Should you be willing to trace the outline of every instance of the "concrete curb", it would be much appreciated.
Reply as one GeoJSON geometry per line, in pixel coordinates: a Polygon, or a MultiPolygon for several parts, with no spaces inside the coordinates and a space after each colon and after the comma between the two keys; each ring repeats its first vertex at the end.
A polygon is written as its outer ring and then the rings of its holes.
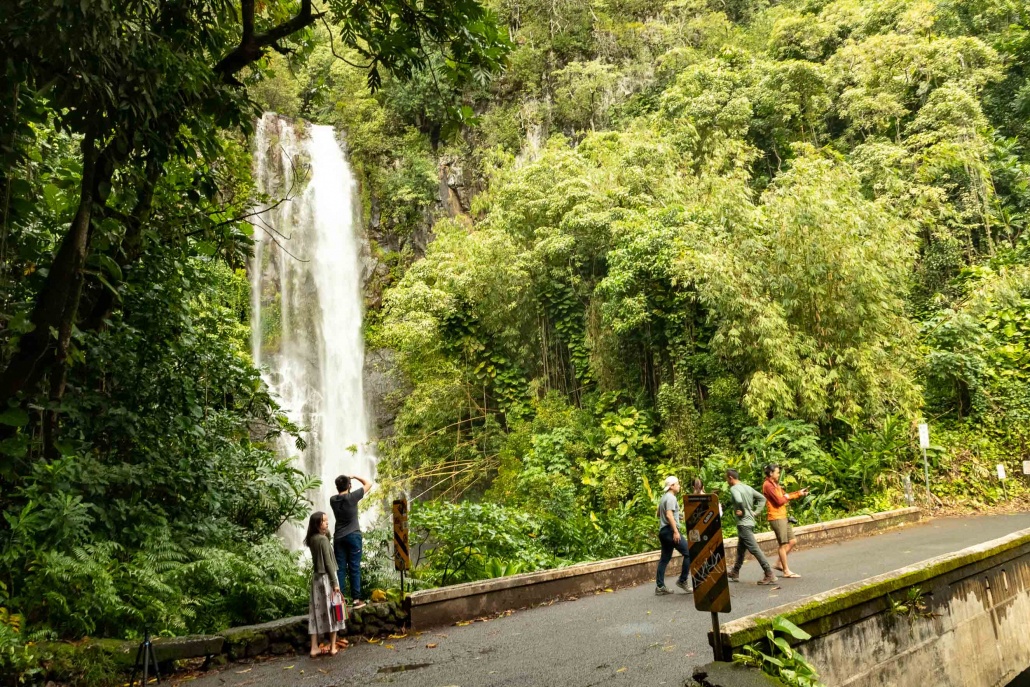
{"type": "MultiPolygon", "coordinates": [[[[415,592],[410,597],[412,627],[419,630],[538,604],[559,598],[593,592],[602,589],[636,585],[653,578],[660,551],[646,553],[594,562],[582,563],[562,568],[528,573],[415,592]]],[[[913,507],[798,527],[794,530],[799,544],[809,546],[842,541],[857,536],[918,521],[922,511],[913,507]]],[[[776,545],[773,533],[765,532],[755,535],[762,550],[768,554],[775,553],[776,545]]],[[[736,553],[736,537],[725,541],[726,557],[732,560],[736,553]]],[[[682,559],[677,555],[670,564],[667,575],[679,574],[682,559]]]]}

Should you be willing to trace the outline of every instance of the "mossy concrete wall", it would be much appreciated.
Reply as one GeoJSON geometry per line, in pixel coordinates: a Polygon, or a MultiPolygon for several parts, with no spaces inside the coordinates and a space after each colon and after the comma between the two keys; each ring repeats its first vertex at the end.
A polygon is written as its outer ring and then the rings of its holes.
{"type": "MultiPolygon", "coordinates": [[[[415,592],[411,596],[411,621],[414,628],[423,629],[539,604],[555,599],[611,588],[634,585],[653,580],[660,552],[653,552],[535,572],[415,592]]],[[[906,508],[886,512],[859,516],[794,528],[800,546],[812,546],[841,541],[916,522],[920,519],[920,509],[906,508]]],[[[769,554],[775,553],[776,545],[772,531],[756,535],[761,547],[769,554]]],[[[666,574],[675,577],[681,571],[682,557],[675,555],[666,574]]],[[[732,561],[736,553],[736,538],[731,538],[725,541],[726,556],[732,561]]]]}
{"type": "Polygon", "coordinates": [[[762,638],[776,616],[783,615],[813,635],[809,641],[795,643],[829,686],[868,687],[887,685],[924,685],[936,687],[990,687],[1006,685],[1030,666],[1030,529],[978,545],[727,623],[721,633],[727,659],[743,645],[762,638]]]}

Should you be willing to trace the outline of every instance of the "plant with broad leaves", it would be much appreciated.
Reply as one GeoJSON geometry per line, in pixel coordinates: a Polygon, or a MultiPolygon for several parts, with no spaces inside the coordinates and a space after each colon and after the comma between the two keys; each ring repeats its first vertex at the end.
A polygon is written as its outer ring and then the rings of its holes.
{"type": "Polygon", "coordinates": [[[793,647],[787,637],[805,642],[812,637],[783,616],[776,616],[763,641],[744,645],[741,652],[733,655],[733,660],[739,663],[760,668],[766,673],[778,678],[790,687],[825,687],[818,679],[818,674],[813,666],[793,647]]]}

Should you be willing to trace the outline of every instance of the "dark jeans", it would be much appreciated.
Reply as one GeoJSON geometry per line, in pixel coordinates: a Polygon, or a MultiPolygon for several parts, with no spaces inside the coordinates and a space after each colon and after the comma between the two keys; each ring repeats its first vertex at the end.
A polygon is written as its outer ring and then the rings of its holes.
{"type": "Polygon", "coordinates": [[[665,572],[675,550],[679,551],[684,558],[682,569],[678,582],[685,582],[689,576],[689,557],[687,539],[682,533],[678,543],[674,543],[672,528],[664,525],[659,532],[659,538],[661,545],[661,556],[658,563],[656,578],[657,587],[665,587],[665,572]]]}
{"type": "Polygon", "coordinates": [[[771,566],[760,548],[757,542],[754,534],[753,527],[743,526],[738,526],[738,540],[736,558],[736,562],[733,568],[734,574],[738,574],[744,562],[745,552],[750,552],[757,560],[766,574],[771,573],[771,566]]]}
{"type": "Polygon", "coordinates": [[[361,598],[361,578],[362,536],[360,530],[334,540],[334,552],[338,568],[337,573],[341,592],[347,592],[346,579],[350,580],[350,599],[356,600],[361,598]]]}

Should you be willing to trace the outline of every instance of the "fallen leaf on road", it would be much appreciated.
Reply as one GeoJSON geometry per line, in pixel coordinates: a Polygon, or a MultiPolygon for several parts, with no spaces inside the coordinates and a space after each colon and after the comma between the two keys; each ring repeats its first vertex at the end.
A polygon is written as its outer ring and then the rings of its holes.
{"type": "Polygon", "coordinates": [[[390,644],[384,644],[383,647],[387,649],[393,650],[395,649],[394,645],[390,644]]]}
{"type": "Polygon", "coordinates": [[[647,615],[651,615],[652,611],[648,610],[646,613],[647,615]]]}
{"type": "Polygon", "coordinates": [[[294,665],[290,665],[290,666],[283,667],[283,670],[291,670],[295,667],[294,665]]]}
{"type": "Polygon", "coordinates": [[[692,657],[696,655],[696,652],[687,652],[685,655],[688,657],[692,657]]]}
{"type": "Polygon", "coordinates": [[[374,638],[370,638],[366,640],[366,642],[372,644],[377,644],[381,642],[383,640],[374,638]]]}
{"type": "Polygon", "coordinates": [[[253,669],[249,668],[244,670],[234,671],[238,674],[243,674],[248,673],[253,669]]]}
{"type": "Polygon", "coordinates": [[[773,590],[780,590],[783,588],[780,586],[776,586],[771,589],[773,590]]]}
{"type": "Polygon", "coordinates": [[[662,647],[663,651],[671,651],[675,649],[675,645],[667,645],[662,647]]]}
{"type": "Polygon", "coordinates": [[[426,648],[431,649],[433,649],[437,647],[439,645],[436,643],[427,643],[426,648]]]}
{"type": "MultiPolygon", "coordinates": [[[[329,671],[325,669],[318,669],[318,673],[319,672],[323,674],[329,674],[329,671]]],[[[301,672],[303,673],[303,669],[301,672]]]]}
{"type": "Polygon", "coordinates": [[[622,673],[627,671],[629,669],[628,668],[624,666],[616,670],[616,673],[622,673]]]}
{"type": "Polygon", "coordinates": [[[403,634],[393,634],[389,635],[388,639],[397,639],[406,638],[407,634],[405,633],[401,633],[403,634]]]}
{"type": "Polygon", "coordinates": [[[460,621],[455,624],[458,626],[467,626],[472,624],[471,621],[460,621]]]}
{"type": "Polygon", "coordinates": [[[605,588],[603,591],[607,593],[611,593],[615,591],[611,588],[605,588]]]}

